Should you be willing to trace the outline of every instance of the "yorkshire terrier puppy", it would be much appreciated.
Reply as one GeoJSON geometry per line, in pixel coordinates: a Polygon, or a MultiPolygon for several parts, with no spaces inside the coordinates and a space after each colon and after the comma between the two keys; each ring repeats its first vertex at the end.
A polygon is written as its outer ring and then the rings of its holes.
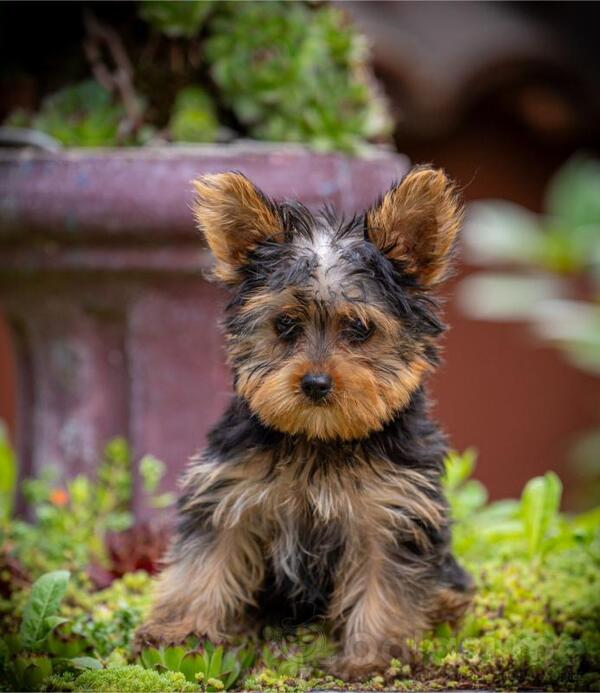
{"type": "Polygon", "coordinates": [[[447,275],[462,214],[456,189],[442,171],[418,166],[364,213],[345,223],[329,208],[316,215],[297,202],[272,202],[239,172],[210,175],[196,181],[195,215],[216,260],[215,276],[232,289],[224,324],[235,389],[231,406],[209,436],[207,449],[190,463],[179,502],[177,534],[158,582],[153,611],[138,637],[143,641],[182,641],[190,632],[217,640],[268,621],[321,619],[328,623],[340,642],[340,653],[333,671],[349,679],[385,669],[391,656],[402,656],[406,641],[441,622],[457,623],[471,599],[471,580],[451,555],[448,510],[440,484],[446,447],[444,437],[429,417],[424,381],[438,362],[438,340],[444,329],[433,292],[447,275]]]}

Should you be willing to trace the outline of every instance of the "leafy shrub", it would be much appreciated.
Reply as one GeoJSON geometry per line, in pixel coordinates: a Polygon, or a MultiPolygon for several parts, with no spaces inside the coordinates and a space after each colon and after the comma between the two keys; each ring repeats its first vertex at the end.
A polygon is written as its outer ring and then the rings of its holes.
{"type": "Polygon", "coordinates": [[[123,530],[131,525],[132,518],[129,507],[132,490],[129,453],[126,443],[121,439],[116,439],[107,446],[104,456],[97,468],[97,478],[93,481],[83,474],[63,482],[51,467],[46,468],[39,478],[23,482],[23,494],[35,513],[36,525],[15,519],[4,527],[0,526],[0,540],[5,533],[5,541],[15,542],[17,556],[29,572],[35,576],[50,570],[66,567],[76,572],[87,565],[94,555],[101,560],[104,556],[104,536],[106,532],[123,530]]]}
{"type": "MultiPolygon", "coordinates": [[[[112,569],[115,576],[122,573],[118,565],[111,565],[123,550],[122,545],[129,545],[128,564],[130,568],[136,557],[135,537],[123,533],[132,526],[133,518],[130,509],[133,487],[130,453],[126,441],[117,437],[108,444],[97,467],[95,480],[81,474],[66,481],[61,480],[52,467],[46,467],[39,478],[24,481],[22,488],[25,498],[34,511],[35,524],[16,519],[0,518],[0,550],[3,544],[14,545],[13,554],[31,576],[36,577],[44,572],[62,568],[70,569],[78,582],[87,580],[84,570],[92,564],[98,568],[112,569]]],[[[154,508],[165,508],[174,502],[173,494],[159,492],[159,483],[165,471],[165,463],[147,454],[139,461],[138,468],[147,505],[154,508]]],[[[153,540],[163,548],[165,543],[160,524],[155,521],[153,531],[139,527],[135,529],[147,540],[153,540]]],[[[146,550],[142,557],[144,566],[159,559],[145,546],[146,550]]],[[[13,495],[14,491],[7,489],[6,494],[13,495]]]]}

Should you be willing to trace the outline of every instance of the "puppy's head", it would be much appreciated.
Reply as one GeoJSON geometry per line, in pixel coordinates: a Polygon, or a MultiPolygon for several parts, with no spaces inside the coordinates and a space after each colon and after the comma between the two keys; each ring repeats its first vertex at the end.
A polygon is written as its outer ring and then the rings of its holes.
{"type": "Polygon", "coordinates": [[[407,403],[437,359],[437,340],[443,329],[432,293],[447,274],[461,218],[461,208],[455,188],[442,171],[420,166],[391,188],[377,204],[349,222],[339,221],[330,209],[314,215],[298,203],[274,203],[238,172],[210,175],[196,181],[195,215],[216,260],[215,275],[233,288],[234,295],[227,309],[225,324],[228,349],[237,392],[264,423],[287,433],[323,439],[357,439],[383,427],[407,403]]]}

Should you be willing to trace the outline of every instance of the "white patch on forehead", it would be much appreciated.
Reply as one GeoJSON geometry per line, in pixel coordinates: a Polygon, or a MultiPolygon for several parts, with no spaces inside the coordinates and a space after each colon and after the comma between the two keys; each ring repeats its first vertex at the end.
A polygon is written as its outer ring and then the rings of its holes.
{"type": "Polygon", "coordinates": [[[318,257],[319,269],[325,273],[332,269],[337,259],[338,254],[333,246],[331,238],[327,232],[323,230],[316,233],[312,245],[312,249],[318,257]]]}
{"type": "Polygon", "coordinates": [[[316,256],[316,266],[314,274],[315,289],[319,298],[324,299],[331,298],[339,294],[343,277],[343,264],[340,260],[340,253],[344,243],[339,241],[333,241],[331,232],[325,228],[314,229],[312,240],[304,238],[298,242],[300,248],[305,248],[316,256]]]}

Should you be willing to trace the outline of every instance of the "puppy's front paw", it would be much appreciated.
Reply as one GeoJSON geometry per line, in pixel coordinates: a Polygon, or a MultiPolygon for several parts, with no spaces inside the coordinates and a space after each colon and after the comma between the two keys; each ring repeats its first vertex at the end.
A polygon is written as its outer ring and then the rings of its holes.
{"type": "Polygon", "coordinates": [[[375,659],[358,658],[350,656],[341,656],[334,659],[328,667],[329,673],[345,681],[362,681],[376,675],[384,675],[389,665],[390,664],[382,659],[375,658],[375,659]]]}
{"type": "Polygon", "coordinates": [[[146,647],[165,645],[175,645],[184,642],[194,632],[188,623],[171,623],[149,622],[140,627],[135,634],[133,642],[133,648],[135,652],[139,652],[146,647]]]}

